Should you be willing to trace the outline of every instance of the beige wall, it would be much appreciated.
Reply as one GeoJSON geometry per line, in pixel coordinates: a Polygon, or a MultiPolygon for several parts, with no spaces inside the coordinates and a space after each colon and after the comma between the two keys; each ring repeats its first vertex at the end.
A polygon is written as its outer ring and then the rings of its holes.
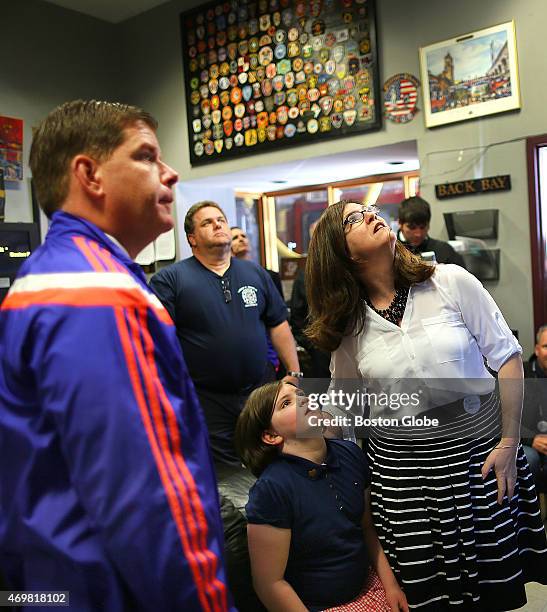
{"type": "Polygon", "coordinates": [[[21,183],[8,184],[6,194],[6,221],[32,221],[32,215],[28,162],[28,158],[32,137],[32,126],[37,124],[53,107],[65,101],[78,98],[92,98],[119,97],[121,90],[119,86],[120,67],[118,45],[115,35],[115,26],[102,21],[37,0],[1,2],[0,57],[0,114],[24,119],[24,179],[21,183]]]}

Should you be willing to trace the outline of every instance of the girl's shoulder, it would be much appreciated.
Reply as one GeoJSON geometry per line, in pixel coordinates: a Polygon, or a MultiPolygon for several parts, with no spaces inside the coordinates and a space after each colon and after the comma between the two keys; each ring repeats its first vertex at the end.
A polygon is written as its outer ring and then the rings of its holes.
{"type": "Polygon", "coordinates": [[[364,472],[368,474],[369,469],[367,457],[365,453],[359,445],[349,440],[335,439],[329,439],[327,442],[329,450],[329,455],[333,455],[337,460],[341,467],[346,467],[350,466],[360,472],[364,472]]]}
{"type": "Polygon", "coordinates": [[[294,515],[294,501],[298,490],[288,472],[281,467],[273,464],[284,463],[276,461],[268,466],[250,489],[248,501],[246,505],[247,522],[255,524],[265,524],[283,528],[290,528],[292,524],[294,515]]]}
{"type": "Polygon", "coordinates": [[[267,466],[258,478],[251,489],[251,491],[270,492],[274,492],[281,493],[290,489],[294,478],[293,471],[286,460],[285,462],[282,458],[278,458],[267,466]]]}
{"type": "Polygon", "coordinates": [[[355,455],[363,453],[359,445],[352,441],[343,439],[335,438],[327,438],[327,444],[334,452],[339,453],[343,453],[343,452],[355,455]]]}

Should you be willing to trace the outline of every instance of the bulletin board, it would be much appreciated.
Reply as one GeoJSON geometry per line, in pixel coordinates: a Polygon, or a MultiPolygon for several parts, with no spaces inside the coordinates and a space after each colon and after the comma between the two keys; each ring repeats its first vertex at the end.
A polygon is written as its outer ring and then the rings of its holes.
{"type": "Polygon", "coordinates": [[[357,134],[381,128],[382,117],[374,0],[233,0],[225,2],[214,2],[181,14],[182,49],[191,165],[210,163],[243,155],[272,151],[279,148],[357,134]]]}

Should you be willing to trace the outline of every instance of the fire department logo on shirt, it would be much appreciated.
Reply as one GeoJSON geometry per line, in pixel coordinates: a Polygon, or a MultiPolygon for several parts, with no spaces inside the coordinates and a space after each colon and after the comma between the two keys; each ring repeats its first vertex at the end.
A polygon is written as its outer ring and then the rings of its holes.
{"type": "Polygon", "coordinates": [[[246,308],[249,307],[255,307],[258,305],[257,290],[254,286],[242,286],[238,291],[239,295],[240,294],[246,308]]]}

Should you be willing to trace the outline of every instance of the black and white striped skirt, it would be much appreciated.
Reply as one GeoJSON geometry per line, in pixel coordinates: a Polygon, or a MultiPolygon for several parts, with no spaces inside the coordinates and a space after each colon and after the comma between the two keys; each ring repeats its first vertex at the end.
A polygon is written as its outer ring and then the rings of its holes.
{"type": "Polygon", "coordinates": [[[518,448],[517,461],[518,478],[514,494],[510,502],[506,496],[500,506],[497,502],[497,483],[493,469],[483,481],[480,471],[487,456],[500,438],[476,436],[482,430],[491,432],[499,416],[499,400],[493,394],[482,406],[478,414],[471,416],[462,411],[447,424],[441,424],[433,436],[423,429],[377,427],[369,432],[368,452],[372,476],[371,501],[373,520],[384,550],[412,610],[439,611],[448,610],[499,611],[512,610],[526,604],[524,584],[531,581],[547,584],[547,543],[534,484],[522,447],[518,448]]]}

